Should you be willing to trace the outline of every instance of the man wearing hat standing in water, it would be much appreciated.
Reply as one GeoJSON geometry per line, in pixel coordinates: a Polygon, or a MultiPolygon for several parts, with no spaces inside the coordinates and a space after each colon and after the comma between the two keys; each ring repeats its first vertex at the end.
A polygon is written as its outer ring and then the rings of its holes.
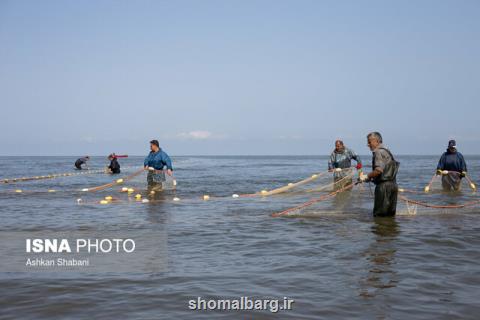
{"type": "Polygon", "coordinates": [[[144,161],[144,169],[148,170],[147,181],[149,189],[162,190],[162,182],[165,182],[165,172],[164,168],[167,168],[166,172],[169,176],[173,176],[173,171],[172,162],[168,154],[163,151],[159,146],[158,140],[151,140],[150,143],[150,152],[144,161]]]}
{"type": "Polygon", "coordinates": [[[383,140],[381,134],[378,132],[372,132],[367,135],[368,146],[372,152],[372,169],[374,170],[367,175],[362,174],[359,179],[363,182],[373,181],[376,186],[375,189],[375,196],[373,214],[375,216],[394,216],[396,212],[398,189],[396,177],[400,163],[395,160],[392,154],[387,148],[383,146],[383,140]]]}
{"type": "Polygon", "coordinates": [[[461,183],[461,179],[466,176],[467,170],[466,163],[462,154],[457,151],[456,144],[456,140],[449,140],[447,150],[442,155],[438,163],[437,168],[436,175],[442,175],[442,187],[444,191],[456,191],[460,190],[461,183]]]}

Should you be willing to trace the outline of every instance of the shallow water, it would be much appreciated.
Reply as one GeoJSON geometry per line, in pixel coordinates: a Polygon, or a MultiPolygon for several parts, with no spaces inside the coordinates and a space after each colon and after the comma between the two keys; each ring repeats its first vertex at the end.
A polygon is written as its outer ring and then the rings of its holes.
{"type": "MultiPolygon", "coordinates": [[[[374,219],[370,213],[373,204],[367,187],[356,187],[341,206],[333,200],[301,212],[309,215],[292,218],[273,218],[269,215],[319,196],[315,194],[285,195],[268,198],[232,199],[231,195],[275,188],[308,177],[313,173],[325,171],[326,157],[175,157],[174,162],[178,188],[160,195],[150,203],[139,203],[118,192],[118,187],[87,195],[78,190],[111,182],[113,177],[103,173],[0,185],[0,232],[89,231],[117,230],[123,232],[139,229],[147,229],[166,235],[167,269],[156,273],[84,274],[69,273],[52,276],[0,272],[0,319],[117,319],[182,319],[249,318],[340,319],[353,318],[426,319],[477,318],[480,313],[480,226],[479,205],[469,209],[443,210],[418,208],[415,216],[407,213],[405,203],[400,201],[397,218],[374,219]],[[294,298],[293,310],[274,313],[267,311],[190,311],[187,302],[197,296],[213,298],[238,298],[242,296],[265,298],[294,298]],[[98,201],[107,195],[118,197],[120,202],[101,206],[98,201]],[[199,200],[203,194],[226,196],[206,202],[199,200]],[[85,202],[79,206],[76,198],[82,198],[85,202]],[[180,197],[180,202],[170,201],[175,196],[180,197]],[[20,187],[24,193],[13,193],[20,187]]],[[[2,157],[0,161],[0,179],[71,171],[74,159],[65,157],[2,157]]],[[[421,191],[433,174],[438,157],[400,156],[401,168],[398,179],[401,187],[421,191]]],[[[464,184],[462,193],[452,196],[433,190],[431,195],[406,195],[423,201],[452,204],[479,199],[464,184]]],[[[480,181],[480,157],[466,157],[473,181],[480,181]]],[[[120,160],[121,166],[138,166],[142,164],[141,156],[120,160]]],[[[145,189],[142,175],[127,184],[138,189],[145,189]]],[[[91,166],[98,169],[106,163],[103,158],[92,158],[91,166]]],[[[119,176],[135,171],[129,168],[119,176]]]]}

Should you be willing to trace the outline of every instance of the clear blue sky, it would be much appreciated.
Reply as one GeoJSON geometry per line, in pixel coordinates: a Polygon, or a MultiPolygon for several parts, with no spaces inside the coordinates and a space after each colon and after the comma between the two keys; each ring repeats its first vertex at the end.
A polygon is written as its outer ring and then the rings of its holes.
{"type": "Polygon", "coordinates": [[[368,154],[365,136],[369,131],[377,130],[383,133],[386,144],[397,154],[441,154],[449,138],[456,138],[460,150],[467,154],[480,154],[480,1],[159,1],[0,1],[0,100],[2,119],[0,141],[0,155],[104,155],[114,151],[118,153],[146,154],[150,138],[158,138],[166,151],[173,155],[196,154],[329,154],[336,138],[341,138],[360,154],[368,154]]]}

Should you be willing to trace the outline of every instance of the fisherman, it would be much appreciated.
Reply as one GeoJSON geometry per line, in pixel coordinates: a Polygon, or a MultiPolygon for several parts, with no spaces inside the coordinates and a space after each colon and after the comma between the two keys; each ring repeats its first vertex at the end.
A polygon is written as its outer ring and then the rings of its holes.
{"type": "Polygon", "coordinates": [[[121,172],[120,167],[120,165],[114,152],[108,156],[108,160],[110,161],[110,165],[107,168],[111,174],[118,174],[121,172]]]}
{"type": "Polygon", "coordinates": [[[165,182],[165,167],[167,168],[166,173],[170,176],[174,175],[173,174],[172,162],[170,158],[159,146],[158,140],[151,140],[150,143],[150,152],[144,161],[144,169],[148,170],[147,181],[149,189],[160,190],[162,189],[162,183],[165,182]]]}
{"type": "Polygon", "coordinates": [[[456,140],[449,140],[447,150],[442,155],[438,163],[437,168],[436,175],[442,175],[442,187],[444,191],[456,191],[460,190],[461,184],[461,179],[466,176],[467,170],[466,163],[462,154],[457,151],[456,144],[456,140]]]}
{"type": "Polygon", "coordinates": [[[75,165],[76,169],[80,170],[84,169],[82,167],[82,165],[85,165],[86,169],[88,169],[87,162],[91,158],[88,156],[87,156],[77,159],[74,165],[75,165]]]}
{"type": "Polygon", "coordinates": [[[382,144],[383,140],[381,134],[377,132],[372,132],[367,135],[368,146],[372,152],[372,171],[367,175],[361,174],[359,180],[362,182],[366,182],[373,181],[376,186],[375,189],[375,196],[373,214],[375,216],[394,216],[396,212],[398,189],[396,181],[396,177],[400,163],[395,160],[391,152],[382,144]]]}
{"type": "Polygon", "coordinates": [[[330,172],[334,172],[334,188],[337,190],[346,186],[352,184],[352,178],[347,177],[351,172],[342,169],[351,169],[351,160],[353,159],[357,162],[356,169],[361,171],[362,163],[360,157],[352,150],[346,147],[345,146],[342,140],[335,140],[335,148],[331,154],[330,159],[328,163],[328,168],[330,172]]]}

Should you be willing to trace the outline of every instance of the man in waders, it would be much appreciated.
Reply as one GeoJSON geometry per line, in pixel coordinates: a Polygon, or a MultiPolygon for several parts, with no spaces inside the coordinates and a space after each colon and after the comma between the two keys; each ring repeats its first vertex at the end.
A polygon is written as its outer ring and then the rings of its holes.
{"type": "Polygon", "coordinates": [[[373,132],[367,135],[368,146],[372,152],[372,169],[374,170],[367,175],[361,175],[360,180],[362,182],[374,181],[375,185],[375,196],[373,214],[375,216],[394,216],[396,211],[398,188],[396,181],[396,177],[399,167],[399,163],[394,158],[391,152],[383,146],[382,142],[383,140],[381,134],[377,132],[373,132]]]}
{"type": "Polygon", "coordinates": [[[347,176],[349,176],[351,171],[343,169],[350,169],[352,159],[357,162],[356,169],[359,170],[362,168],[362,163],[360,158],[352,149],[346,148],[342,140],[335,140],[335,148],[331,154],[330,159],[328,163],[328,168],[330,172],[334,172],[334,189],[337,190],[342,188],[348,185],[352,184],[352,178],[347,176]]]}
{"type": "Polygon", "coordinates": [[[87,170],[88,169],[87,162],[90,158],[89,156],[85,156],[85,157],[77,159],[74,165],[76,169],[80,170],[84,169],[82,167],[84,164],[87,170]]]}
{"type": "Polygon", "coordinates": [[[118,174],[121,172],[120,167],[120,165],[114,152],[108,156],[108,160],[110,161],[110,165],[107,168],[108,172],[112,174],[118,174]]]}
{"type": "Polygon", "coordinates": [[[169,156],[164,151],[160,149],[158,140],[151,140],[150,143],[150,152],[144,161],[144,169],[148,171],[147,179],[148,189],[158,191],[162,189],[162,183],[165,182],[165,167],[167,168],[166,173],[171,177],[173,173],[172,162],[169,156]]]}
{"type": "Polygon", "coordinates": [[[442,187],[444,191],[459,191],[461,186],[461,179],[466,176],[467,170],[466,163],[462,154],[457,151],[456,144],[455,140],[449,140],[447,150],[442,155],[438,163],[437,168],[436,175],[442,175],[442,187]]]}

